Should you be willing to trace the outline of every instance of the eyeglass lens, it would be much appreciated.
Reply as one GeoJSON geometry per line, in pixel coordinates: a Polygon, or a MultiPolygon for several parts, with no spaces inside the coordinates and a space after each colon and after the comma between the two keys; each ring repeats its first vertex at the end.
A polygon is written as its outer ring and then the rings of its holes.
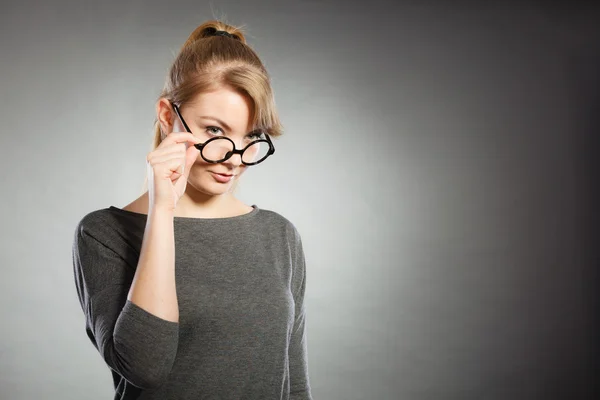
{"type": "MultiPolygon", "coordinates": [[[[202,150],[202,155],[206,160],[217,162],[228,158],[230,152],[234,150],[234,146],[232,142],[224,138],[219,138],[206,143],[202,150]]],[[[246,148],[242,155],[242,162],[247,163],[254,163],[262,161],[267,156],[269,148],[268,143],[263,141],[259,141],[250,145],[250,146],[246,148]]]]}

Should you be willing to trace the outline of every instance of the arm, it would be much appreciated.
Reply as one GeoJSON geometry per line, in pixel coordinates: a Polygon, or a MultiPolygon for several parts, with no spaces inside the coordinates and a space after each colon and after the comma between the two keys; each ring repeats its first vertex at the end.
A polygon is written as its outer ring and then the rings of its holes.
{"type": "Polygon", "coordinates": [[[290,400],[312,400],[308,369],[307,343],[306,326],[306,309],[304,300],[306,287],[306,272],[305,259],[300,236],[294,228],[294,242],[292,247],[293,251],[292,257],[294,274],[292,292],[294,297],[295,307],[295,318],[288,351],[290,370],[290,400]]]}
{"type": "Polygon", "coordinates": [[[73,252],[74,269],[79,297],[86,319],[86,331],[108,366],[136,386],[142,388],[158,387],[166,379],[172,367],[177,350],[179,324],[175,321],[178,314],[172,311],[177,304],[170,295],[175,296],[174,267],[169,261],[173,253],[168,250],[169,243],[173,246],[173,232],[163,215],[156,214],[148,217],[137,268],[134,260],[126,255],[119,235],[112,235],[109,226],[110,222],[99,218],[84,218],[76,231],[73,252]],[[155,243],[162,240],[163,247],[155,243]]]}
{"type": "Polygon", "coordinates": [[[178,200],[184,194],[189,172],[199,153],[198,149],[188,145],[201,142],[190,133],[172,132],[168,122],[170,112],[165,108],[166,98],[159,103],[165,128],[169,128],[170,134],[146,157],[149,176],[149,212],[145,222],[141,248],[138,256],[132,257],[126,232],[115,232],[115,220],[103,221],[101,213],[94,214],[99,221],[90,216],[92,225],[86,230],[86,224],[80,225],[74,247],[74,260],[81,303],[86,313],[88,334],[110,367],[134,385],[143,388],[160,386],[170,373],[176,356],[178,344],[179,316],[175,278],[174,211],[178,200]],[[95,238],[91,231],[104,233],[95,238]]]}
{"type": "Polygon", "coordinates": [[[150,209],[147,221],[138,266],[128,296],[128,300],[152,314],[168,321],[179,322],[179,312],[176,293],[175,276],[175,256],[173,212],[161,209],[150,209]]]}

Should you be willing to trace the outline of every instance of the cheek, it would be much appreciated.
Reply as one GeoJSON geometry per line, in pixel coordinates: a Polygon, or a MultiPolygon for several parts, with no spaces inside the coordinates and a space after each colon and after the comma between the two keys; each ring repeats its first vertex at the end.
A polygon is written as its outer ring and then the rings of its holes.
{"type": "Polygon", "coordinates": [[[200,153],[199,151],[195,161],[192,167],[207,168],[214,165],[215,164],[209,163],[203,159],[200,153]]]}
{"type": "Polygon", "coordinates": [[[190,171],[190,175],[198,175],[207,173],[207,172],[212,164],[205,162],[198,154],[198,157],[192,166],[190,171]]]}

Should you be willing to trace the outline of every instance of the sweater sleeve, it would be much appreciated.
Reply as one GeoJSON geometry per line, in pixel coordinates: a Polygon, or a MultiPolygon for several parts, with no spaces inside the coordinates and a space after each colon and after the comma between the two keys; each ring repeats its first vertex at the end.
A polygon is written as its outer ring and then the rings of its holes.
{"type": "Polygon", "coordinates": [[[152,388],[160,386],[166,379],[172,367],[177,352],[179,323],[164,320],[146,311],[128,300],[127,296],[135,271],[135,266],[123,256],[123,251],[116,238],[104,237],[102,231],[94,229],[94,224],[84,224],[85,219],[77,227],[72,250],[75,281],[80,302],[85,315],[86,331],[88,336],[101,355],[108,366],[132,384],[140,388],[152,388]]]}
{"type": "Polygon", "coordinates": [[[294,277],[293,282],[293,294],[295,305],[295,318],[288,350],[290,374],[290,400],[312,400],[311,390],[308,371],[307,337],[306,328],[306,309],[304,299],[306,287],[306,274],[305,257],[300,236],[298,232],[294,229],[295,236],[292,248],[293,252],[292,256],[294,277]]]}

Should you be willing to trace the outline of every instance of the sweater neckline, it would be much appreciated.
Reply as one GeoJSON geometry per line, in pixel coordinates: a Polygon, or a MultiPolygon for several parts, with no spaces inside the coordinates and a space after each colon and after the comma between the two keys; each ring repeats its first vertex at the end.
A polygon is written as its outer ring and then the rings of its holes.
{"type": "MultiPolygon", "coordinates": [[[[254,217],[259,212],[259,208],[256,204],[250,205],[253,209],[247,213],[234,216],[226,217],[203,218],[199,217],[188,217],[174,216],[174,222],[181,222],[185,223],[190,222],[220,222],[244,220],[250,218],[254,217]]],[[[109,210],[125,215],[136,216],[134,217],[140,218],[147,219],[147,214],[145,214],[127,210],[112,205],[109,206],[109,210]]]]}

